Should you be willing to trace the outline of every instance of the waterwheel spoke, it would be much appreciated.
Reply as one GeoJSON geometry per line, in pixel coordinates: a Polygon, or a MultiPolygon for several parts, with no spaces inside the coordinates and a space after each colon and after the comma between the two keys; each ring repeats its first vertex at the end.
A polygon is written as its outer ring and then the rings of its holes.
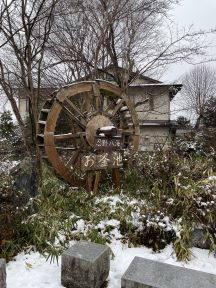
{"type": "Polygon", "coordinates": [[[82,118],[82,120],[85,124],[86,122],[86,120],[84,115],[80,110],[70,99],[66,98],[66,101],[72,109],[74,109],[82,118]]]}
{"type": "Polygon", "coordinates": [[[118,111],[123,105],[123,103],[126,101],[123,99],[121,99],[116,105],[112,112],[112,113],[113,118],[118,111]]]}
{"type": "Polygon", "coordinates": [[[91,106],[90,95],[89,93],[88,97],[85,98],[82,104],[82,105],[81,109],[85,110],[83,112],[86,118],[87,118],[87,116],[89,112],[90,110],[91,112],[91,106]]]}
{"type": "Polygon", "coordinates": [[[65,151],[70,150],[72,150],[73,151],[77,149],[73,147],[66,147],[56,146],[55,148],[58,150],[67,150],[65,151]]]}
{"type": "Polygon", "coordinates": [[[104,98],[101,94],[99,87],[99,85],[97,83],[93,83],[92,86],[92,88],[94,96],[94,102],[95,110],[99,112],[101,112],[103,110],[103,106],[104,98]]]}
{"type": "Polygon", "coordinates": [[[79,119],[74,115],[73,114],[68,108],[63,105],[62,104],[62,109],[69,118],[76,122],[78,126],[84,130],[85,130],[86,126],[86,123],[87,122],[83,123],[85,121],[82,121],[79,119]]]}
{"type": "Polygon", "coordinates": [[[55,134],[54,136],[54,140],[64,141],[65,140],[72,139],[77,137],[79,136],[73,133],[68,133],[66,134],[55,134]]]}
{"type": "MultiPolygon", "coordinates": [[[[57,141],[63,141],[72,140],[75,146],[70,148],[71,150],[76,149],[78,148],[77,141],[79,138],[80,140],[80,146],[85,147],[87,146],[86,139],[85,141],[86,133],[84,132],[78,132],[74,133],[60,134],[55,134],[54,136],[54,140],[57,141]]],[[[61,149],[61,147],[58,148],[61,149]]],[[[63,150],[63,147],[62,148],[63,150]]]]}
{"type": "Polygon", "coordinates": [[[119,110],[120,109],[121,109],[125,101],[126,100],[122,99],[118,98],[117,102],[112,102],[108,105],[104,111],[104,114],[109,114],[109,117],[113,118],[119,110]]]}
{"type": "Polygon", "coordinates": [[[80,151],[81,150],[77,149],[70,158],[68,162],[67,161],[66,166],[73,166],[75,163],[80,153],[80,151]]]}
{"type": "Polygon", "coordinates": [[[107,117],[111,119],[113,118],[112,114],[106,111],[102,111],[104,112],[102,114],[107,117]]]}
{"type": "Polygon", "coordinates": [[[109,113],[109,112],[113,107],[113,103],[110,103],[106,108],[104,111],[105,113],[109,113]]]}
{"type": "Polygon", "coordinates": [[[134,133],[134,129],[132,126],[131,129],[120,129],[122,128],[118,129],[118,133],[121,134],[132,135],[134,133]]]}

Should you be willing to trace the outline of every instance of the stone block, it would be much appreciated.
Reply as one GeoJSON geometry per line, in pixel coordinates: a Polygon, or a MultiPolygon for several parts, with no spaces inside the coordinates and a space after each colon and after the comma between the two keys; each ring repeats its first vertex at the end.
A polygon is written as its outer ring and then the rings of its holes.
{"type": "Polygon", "coordinates": [[[61,276],[61,284],[67,288],[100,288],[107,278],[109,274],[110,264],[110,249],[108,246],[94,243],[86,241],[80,241],[62,253],[61,276]]]}
{"type": "Polygon", "coordinates": [[[216,274],[212,274],[204,272],[164,263],[139,257],[135,257],[121,279],[121,287],[124,288],[216,288],[216,274]]]}
{"type": "Polygon", "coordinates": [[[6,288],[6,263],[4,259],[0,259],[0,288],[6,288]]]}

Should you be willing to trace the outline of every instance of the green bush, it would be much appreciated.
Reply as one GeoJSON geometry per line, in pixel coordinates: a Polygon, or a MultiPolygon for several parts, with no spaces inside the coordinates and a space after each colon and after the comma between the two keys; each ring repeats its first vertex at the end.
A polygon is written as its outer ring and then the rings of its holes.
{"type": "Polygon", "coordinates": [[[17,160],[21,158],[19,157],[24,154],[23,148],[22,141],[19,129],[17,125],[13,123],[12,115],[10,111],[5,111],[1,114],[0,119],[0,137],[1,141],[0,150],[1,154],[8,160],[9,159],[17,160]]]}
{"type": "MultiPolygon", "coordinates": [[[[133,165],[129,167],[125,175],[126,178],[123,184],[123,190],[127,193],[135,196],[146,201],[147,205],[144,210],[145,217],[141,217],[142,227],[135,231],[132,236],[135,243],[141,243],[154,249],[152,250],[158,250],[164,247],[168,243],[173,242],[178,260],[188,260],[190,256],[191,239],[192,231],[197,227],[202,227],[206,238],[211,244],[209,249],[216,251],[216,186],[215,165],[215,156],[211,153],[203,155],[191,154],[190,157],[180,154],[176,148],[164,152],[160,150],[153,153],[141,153],[136,155],[133,162],[133,165]],[[180,222],[179,231],[172,229],[168,232],[161,221],[150,221],[152,225],[146,225],[146,221],[152,218],[157,219],[155,211],[160,211],[170,219],[171,226],[175,228],[176,224],[180,222]]],[[[131,238],[131,232],[129,228],[127,237],[131,238]]]]}
{"type": "MultiPolygon", "coordinates": [[[[210,251],[216,251],[216,181],[214,161],[215,156],[211,154],[183,156],[175,149],[167,151],[156,151],[152,153],[138,153],[132,160],[132,165],[125,170],[122,187],[118,190],[112,192],[109,187],[103,187],[103,191],[99,191],[97,195],[92,195],[82,189],[73,189],[55,177],[51,171],[44,167],[43,172],[43,179],[37,196],[29,201],[27,205],[18,210],[13,206],[13,213],[8,214],[12,217],[9,223],[9,231],[4,231],[4,238],[1,242],[1,257],[6,255],[7,259],[23,249],[31,247],[52,260],[60,255],[62,250],[66,248],[71,240],[86,239],[100,243],[110,243],[115,237],[116,230],[120,233],[117,237],[130,246],[144,245],[158,251],[164,248],[167,244],[172,243],[178,260],[189,261],[191,254],[191,236],[194,229],[202,227],[205,239],[209,244],[210,251]],[[79,220],[83,223],[81,229],[79,220]]],[[[11,197],[18,192],[14,191],[12,178],[1,184],[11,197]]],[[[0,217],[7,217],[8,213],[3,213],[1,208],[0,217]]],[[[9,211],[8,206],[5,211],[9,211]]]]}
{"type": "Polygon", "coordinates": [[[23,209],[19,204],[19,200],[23,195],[22,191],[18,191],[14,185],[13,178],[8,175],[1,175],[0,188],[0,232],[1,230],[0,237],[0,257],[6,258],[8,260],[22,250],[23,246],[22,221],[26,218],[26,213],[23,209]]]}

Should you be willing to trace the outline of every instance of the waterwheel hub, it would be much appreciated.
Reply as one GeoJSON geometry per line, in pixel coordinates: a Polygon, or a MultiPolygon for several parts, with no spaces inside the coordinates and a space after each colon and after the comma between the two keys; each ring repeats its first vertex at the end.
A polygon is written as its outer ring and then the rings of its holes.
{"type": "Polygon", "coordinates": [[[97,133],[98,128],[104,127],[107,126],[113,126],[113,124],[109,118],[103,115],[96,115],[98,116],[94,116],[87,124],[86,129],[86,138],[90,146],[94,147],[95,141],[96,131],[97,133]]]}

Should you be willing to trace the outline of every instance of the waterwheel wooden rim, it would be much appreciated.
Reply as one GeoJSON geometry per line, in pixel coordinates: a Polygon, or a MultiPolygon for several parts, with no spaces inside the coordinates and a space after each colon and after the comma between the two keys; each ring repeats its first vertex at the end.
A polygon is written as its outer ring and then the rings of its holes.
{"type": "MultiPolygon", "coordinates": [[[[86,177],[85,172],[82,176],[76,174],[76,159],[80,154],[94,150],[89,137],[87,131],[90,121],[95,122],[101,118],[103,123],[110,122],[115,126],[118,126],[114,120],[115,116],[123,113],[127,109],[128,118],[131,122],[129,128],[130,136],[131,143],[129,149],[132,153],[138,150],[139,144],[139,135],[140,135],[138,118],[133,105],[126,94],[122,92],[118,86],[109,82],[101,80],[87,81],[77,83],[73,83],[67,86],[61,88],[54,94],[52,98],[47,100],[41,111],[38,123],[38,135],[37,133],[38,144],[43,156],[54,169],[60,177],[73,186],[86,186],[86,177]],[[57,123],[61,113],[65,113],[70,120],[73,126],[78,127],[79,131],[63,134],[56,134],[55,132],[57,123]],[[57,141],[65,141],[72,138],[81,143],[78,148],[69,146],[58,147],[57,141]],[[61,155],[60,149],[71,151],[71,155],[70,165],[66,164],[61,155]],[[109,111],[109,106],[104,107],[104,99],[117,103],[109,111]],[[80,99],[86,101],[84,106],[76,103],[74,99],[80,99]],[[82,109],[86,110],[83,113],[82,109]]],[[[125,133],[124,129],[119,126],[117,129],[125,133]]]]}

